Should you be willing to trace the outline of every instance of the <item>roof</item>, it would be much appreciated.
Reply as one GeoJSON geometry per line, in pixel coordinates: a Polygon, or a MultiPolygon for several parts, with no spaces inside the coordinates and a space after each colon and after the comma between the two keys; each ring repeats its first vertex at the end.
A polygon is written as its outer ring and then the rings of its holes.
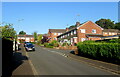
{"type": "Polygon", "coordinates": [[[62,33],[66,32],[66,29],[49,29],[49,32],[56,33],[62,33]]]}
{"type": "Polygon", "coordinates": [[[35,37],[32,35],[18,35],[18,37],[35,37]]]}
{"type": "Polygon", "coordinates": [[[103,32],[120,32],[118,29],[104,29],[103,32]]]}
{"type": "MultiPolygon", "coordinates": [[[[58,37],[65,34],[69,32],[77,29],[77,28],[82,26],[86,24],[87,23],[91,22],[94,23],[91,21],[87,21],[83,23],[78,26],[76,26],[70,29],[66,32],[65,32],[62,34],[58,36],[58,37]]],[[[96,24],[95,25],[101,28],[102,29],[101,27],[96,24]]]]}

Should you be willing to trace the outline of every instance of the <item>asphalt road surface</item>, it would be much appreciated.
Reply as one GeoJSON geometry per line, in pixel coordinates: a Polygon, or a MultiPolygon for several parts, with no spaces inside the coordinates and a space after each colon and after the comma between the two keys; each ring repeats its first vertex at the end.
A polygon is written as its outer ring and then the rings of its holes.
{"type": "Polygon", "coordinates": [[[34,70],[35,71],[37,75],[113,75],[113,74],[106,71],[101,70],[97,68],[92,67],[87,64],[80,62],[76,60],[74,60],[66,56],[65,54],[69,53],[69,51],[65,50],[61,50],[46,48],[38,46],[35,46],[36,50],[34,53],[34,51],[28,52],[27,53],[29,57],[29,59],[30,59],[33,66],[34,70]]]}

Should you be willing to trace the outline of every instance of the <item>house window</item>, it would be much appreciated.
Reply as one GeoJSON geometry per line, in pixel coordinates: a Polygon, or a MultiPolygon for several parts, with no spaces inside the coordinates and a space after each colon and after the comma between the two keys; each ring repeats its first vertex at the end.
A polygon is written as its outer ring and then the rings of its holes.
{"type": "Polygon", "coordinates": [[[57,33],[54,33],[54,35],[57,35],[57,33]]]}
{"type": "Polygon", "coordinates": [[[94,29],[92,29],[92,33],[96,33],[96,30],[94,29]]]}
{"type": "Polygon", "coordinates": [[[80,29],[81,31],[81,33],[85,33],[85,29],[80,29]]]}
{"type": "Polygon", "coordinates": [[[77,41],[77,39],[75,37],[74,40],[75,44],[77,41]]]}
{"type": "Polygon", "coordinates": [[[73,35],[73,32],[71,30],[71,35],[73,35]]]}
{"type": "Polygon", "coordinates": [[[82,42],[86,40],[86,38],[81,38],[81,40],[82,42]]]}
{"type": "Polygon", "coordinates": [[[57,38],[54,38],[54,40],[57,40],[57,38]]]}
{"type": "Polygon", "coordinates": [[[74,30],[74,34],[76,34],[76,30],[74,30]]]}
{"type": "Polygon", "coordinates": [[[115,33],[112,33],[112,35],[115,35],[115,33]]]}
{"type": "Polygon", "coordinates": [[[103,34],[108,34],[106,32],[103,34]]]}
{"type": "Polygon", "coordinates": [[[69,36],[69,32],[67,35],[69,36]]]}
{"type": "Polygon", "coordinates": [[[58,33],[59,36],[61,33],[58,33]]]}
{"type": "Polygon", "coordinates": [[[111,32],[108,34],[111,35],[111,32]]]}

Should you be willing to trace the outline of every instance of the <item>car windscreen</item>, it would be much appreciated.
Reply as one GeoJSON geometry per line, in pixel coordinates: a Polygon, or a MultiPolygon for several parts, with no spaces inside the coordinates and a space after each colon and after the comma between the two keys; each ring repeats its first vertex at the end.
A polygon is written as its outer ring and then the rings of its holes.
{"type": "Polygon", "coordinates": [[[34,47],[33,44],[27,44],[27,47],[34,47]]]}

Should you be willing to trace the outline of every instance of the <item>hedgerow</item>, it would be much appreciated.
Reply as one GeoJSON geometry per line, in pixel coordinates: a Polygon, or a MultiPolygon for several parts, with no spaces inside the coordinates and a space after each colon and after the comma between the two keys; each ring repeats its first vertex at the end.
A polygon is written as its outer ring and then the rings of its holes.
{"type": "Polygon", "coordinates": [[[78,49],[78,53],[81,55],[83,55],[87,56],[85,55],[93,57],[99,59],[97,58],[110,59],[108,60],[112,59],[116,60],[120,60],[120,50],[119,52],[120,48],[120,44],[118,43],[88,43],[82,42],[84,43],[80,42],[77,44],[78,49]]]}

